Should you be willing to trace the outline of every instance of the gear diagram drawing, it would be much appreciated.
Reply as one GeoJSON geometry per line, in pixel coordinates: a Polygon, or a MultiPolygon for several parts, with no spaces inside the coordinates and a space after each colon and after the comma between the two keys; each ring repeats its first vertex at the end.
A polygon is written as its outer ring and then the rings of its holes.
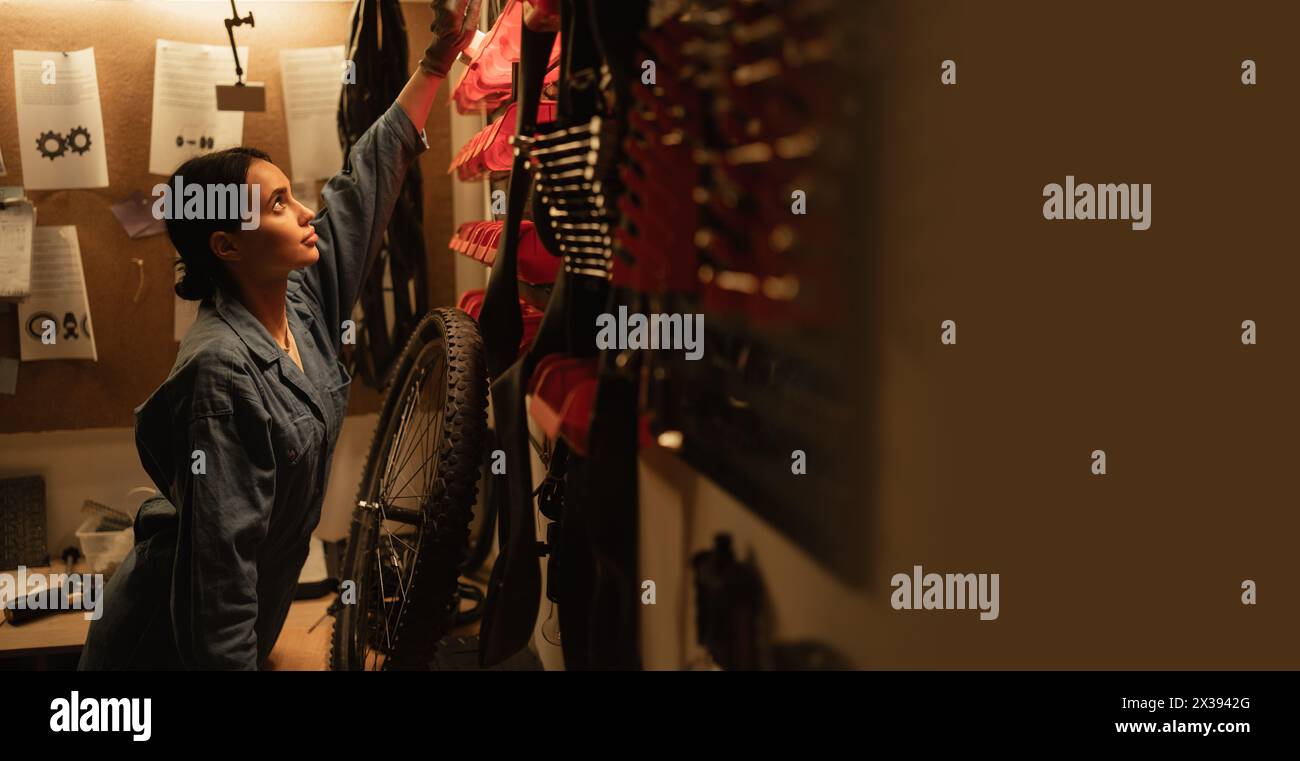
{"type": "Polygon", "coordinates": [[[38,150],[42,156],[52,161],[56,158],[63,156],[66,152],[68,146],[66,140],[62,134],[52,131],[46,131],[37,138],[37,146],[38,150]],[[50,147],[52,143],[54,147],[50,147]]]}
{"type": "Polygon", "coordinates": [[[89,130],[82,126],[78,126],[71,129],[68,133],[66,140],[69,148],[74,152],[80,155],[84,154],[89,151],[91,144],[91,138],[89,130]],[[83,138],[83,141],[79,141],[78,138],[83,138]]]}
{"type": "Polygon", "coordinates": [[[89,151],[92,145],[91,134],[85,126],[75,126],[66,135],[51,130],[42,133],[37,139],[37,147],[41,156],[52,160],[64,156],[69,149],[79,155],[83,155],[89,151]]]}

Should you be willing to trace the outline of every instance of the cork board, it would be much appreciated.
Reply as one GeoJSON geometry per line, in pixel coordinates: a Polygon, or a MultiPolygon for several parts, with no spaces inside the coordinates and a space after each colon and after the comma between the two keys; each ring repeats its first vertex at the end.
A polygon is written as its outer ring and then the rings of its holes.
{"type": "MultiPolygon", "coordinates": [[[[23,363],[19,370],[16,396],[0,395],[0,433],[134,425],[132,411],[164,380],[175,358],[178,344],[172,340],[174,252],[166,235],[131,241],[110,211],[111,204],[137,190],[147,195],[165,177],[148,173],[149,144],[155,43],[159,39],[229,46],[222,20],[230,15],[229,2],[6,2],[0,36],[0,145],[9,171],[0,184],[22,185],[11,50],[75,50],[94,47],[108,156],[109,188],[31,192],[40,224],[77,226],[99,361],[59,360],[23,363]],[[131,258],[144,259],[146,287],[138,302],[132,302],[140,279],[131,258]]],[[[239,2],[240,15],[253,12],[256,26],[236,29],[237,44],[250,46],[251,61],[244,62],[247,81],[266,82],[266,112],[245,114],[243,143],[264,149],[281,168],[291,175],[280,79],[279,50],[346,44],[352,3],[239,2]]],[[[451,236],[451,185],[445,171],[450,159],[447,88],[444,84],[425,129],[431,148],[420,157],[425,199],[424,228],[428,260],[430,304],[454,304],[453,257],[444,244],[451,236]]],[[[411,71],[428,42],[431,8],[425,3],[402,3],[408,33],[411,71]]],[[[18,357],[18,318],[13,308],[0,315],[0,356],[18,357]]],[[[378,410],[378,394],[357,381],[353,385],[349,415],[378,410]]]]}

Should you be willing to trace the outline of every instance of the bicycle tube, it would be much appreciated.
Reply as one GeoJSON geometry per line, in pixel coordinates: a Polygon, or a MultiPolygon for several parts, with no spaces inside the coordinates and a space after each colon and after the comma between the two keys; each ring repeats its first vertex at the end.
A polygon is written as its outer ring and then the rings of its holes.
{"type": "MultiPolygon", "coordinates": [[[[540,569],[533,532],[530,457],[524,396],[532,365],[525,357],[515,361],[523,326],[518,300],[517,259],[520,223],[525,207],[530,180],[525,152],[516,150],[510,181],[506,223],[480,315],[491,385],[494,426],[506,459],[505,488],[494,488],[491,493],[498,524],[499,553],[493,567],[480,630],[480,666],[495,666],[527,645],[540,603],[540,569]]],[[[536,116],[550,51],[555,41],[555,32],[534,32],[522,24],[517,135],[526,137],[536,131],[536,116]]],[[[546,330],[545,316],[531,348],[553,344],[554,329],[546,330]]],[[[552,301],[563,292],[563,272],[552,291],[552,301]]]]}

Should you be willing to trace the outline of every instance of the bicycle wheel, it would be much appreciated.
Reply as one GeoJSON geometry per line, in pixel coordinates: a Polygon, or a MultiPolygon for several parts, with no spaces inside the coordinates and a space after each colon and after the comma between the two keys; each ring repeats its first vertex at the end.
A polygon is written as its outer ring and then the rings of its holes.
{"type": "Polygon", "coordinates": [[[390,372],[380,418],[364,470],[343,567],[343,584],[354,583],[355,600],[350,602],[341,594],[331,639],[330,668],[339,670],[427,668],[456,614],[459,570],[468,550],[469,527],[477,490],[486,424],[487,380],[478,325],[461,310],[440,307],[420,322],[390,372]]]}

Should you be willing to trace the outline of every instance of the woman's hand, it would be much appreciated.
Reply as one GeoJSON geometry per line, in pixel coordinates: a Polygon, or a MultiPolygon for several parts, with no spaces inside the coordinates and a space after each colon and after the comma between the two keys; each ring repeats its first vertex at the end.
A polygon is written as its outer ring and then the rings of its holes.
{"type": "Polygon", "coordinates": [[[433,38],[419,64],[421,70],[440,78],[445,78],[452,64],[460,53],[473,39],[479,24],[481,0],[434,0],[430,3],[435,16],[431,27],[433,38]]]}

